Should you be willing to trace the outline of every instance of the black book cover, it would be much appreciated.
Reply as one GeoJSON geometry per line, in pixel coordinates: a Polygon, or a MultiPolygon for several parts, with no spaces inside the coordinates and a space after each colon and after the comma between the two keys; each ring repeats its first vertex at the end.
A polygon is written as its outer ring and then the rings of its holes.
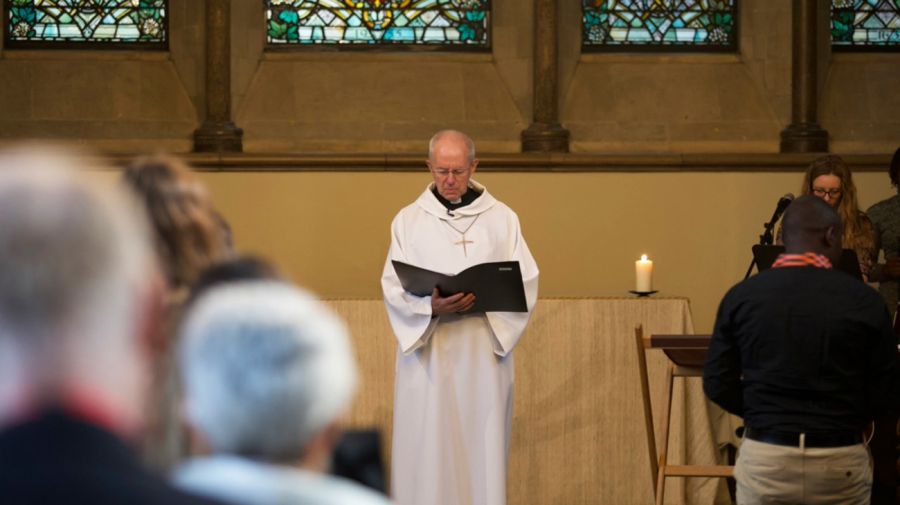
{"type": "Polygon", "coordinates": [[[431,296],[433,289],[437,287],[441,296],[445,297],[460,292],[475,294],[475,303],[470,312],[492,312],[496,311],[513,312],[527,312],[527,306],[520,268],[518,261],[495,262],[478,264],[464,270],[456,275],[446,275],[397,261],[391,261],[405,291],[418,296],[431,296]]]}

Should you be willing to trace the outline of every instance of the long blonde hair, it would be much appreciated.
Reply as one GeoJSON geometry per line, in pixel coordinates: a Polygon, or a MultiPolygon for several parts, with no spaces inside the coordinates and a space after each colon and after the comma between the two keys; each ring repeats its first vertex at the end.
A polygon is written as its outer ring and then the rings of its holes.
{"type": "Polygon", "coordinates": [[[173,157],[159,156],[137,160],[124,171],[124,180],[136,193],[145,206],[153,228],[157,253],[172,289],[190,286],[201,271],[226,257],[227,253],[226,240],[203,185],[183,162],[173,157]]]}
{"type": "Polygon", "coordinates": [[[813,194],[812,184],[815,179],[823,175],[833,175],[839,178],[841,182],[841,194],[839,202],[835,210],[840,217],[844,226],[843,237],[843,247],[852,249],[856,249],[863,237],[864,229],[864,217],[858,206],[856,190],[850,169],[838,155],[827,155],[816,159],[810,165],[805,174],[801,194],[813,194]]]}

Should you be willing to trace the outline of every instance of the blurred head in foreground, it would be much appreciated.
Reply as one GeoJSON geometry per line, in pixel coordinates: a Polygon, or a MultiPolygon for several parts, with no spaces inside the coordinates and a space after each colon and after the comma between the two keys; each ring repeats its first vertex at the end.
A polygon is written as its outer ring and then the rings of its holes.
{"type": "Polygon", "coordinates": [[[188,421],[199,433],[214,454],[234,455],[271,463],[292,465],[316,471],[326,470],[331,450],[339,435],[337,420],[349,408],[357,377],[347,332],[342,322],[325,306],[306,293],[284,282],[269,280],[230,283],[212,287],[193,302],[185,316],[181,333],[180,363],[185,387],[185,402],[188,421]]]}
{"type": "Polygon", "coordinates": [[[134,432],[140,425],[147,378],[146,340],[153,336],[161,285],[148,239],[148,228],[140,207],[118,185],[89,178],[87,163],[71,155],[24,150],[0,153],[0,424],[52,407],[91,405],[94,410],[102,411],[118,432],[134,432]]]}

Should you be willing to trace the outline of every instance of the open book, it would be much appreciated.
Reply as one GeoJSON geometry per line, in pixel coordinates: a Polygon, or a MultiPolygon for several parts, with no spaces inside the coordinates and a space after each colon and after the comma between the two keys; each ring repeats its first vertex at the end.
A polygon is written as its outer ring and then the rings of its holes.
{"type": "Polygon", "coordinates": [[[496,311],[515,312],[527,312],[527,306],[519,263],[514,261],[482,263],[468,268],[455,275],[446,275],[394,260],[393,265],[403,287],[408,292],[417,296],[431,296],[433,289],[437,287],[441,296],[445,297],[460,292],[475,294],[474,305],[470,312],[492,312],[496,311]]]}

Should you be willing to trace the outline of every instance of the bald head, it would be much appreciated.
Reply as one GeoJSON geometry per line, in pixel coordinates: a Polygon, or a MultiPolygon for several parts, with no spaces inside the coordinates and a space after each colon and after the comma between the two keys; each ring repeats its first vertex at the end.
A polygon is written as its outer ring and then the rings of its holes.
{"type": "Polygon", "coordinates": [[[794,200],[786,210],[782,223],[783,239],[787,253],[799,253],[812,252],[825,255],[835,263],[841,254],[842,223],[837,213],[823,200],[812,195],[804,195],[794,200]]]}
{"type": "Polygon", "coordinates": [[[456,130],[448,129],[437,132],[431,139],[429,143],[429,152],[428,154],[429,160],[434,160],[437,151],[449,149],[464,151],[468,163],[472,163],[475,159],[475,145],[471,138],[465,134],[456,130]]]}

